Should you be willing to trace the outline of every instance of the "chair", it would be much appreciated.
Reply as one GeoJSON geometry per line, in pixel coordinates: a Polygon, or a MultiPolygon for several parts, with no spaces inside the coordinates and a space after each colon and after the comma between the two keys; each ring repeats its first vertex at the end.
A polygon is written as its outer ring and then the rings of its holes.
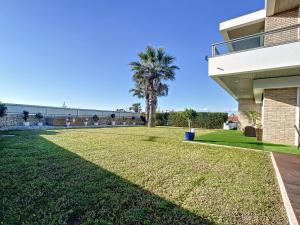
{"type": "Polygon", "coordinates": [[[294,127],[296,130],[298,134],[298,149],[299,151],[300,143],[300,132],[297,126],[295,124],[294,127]]]}

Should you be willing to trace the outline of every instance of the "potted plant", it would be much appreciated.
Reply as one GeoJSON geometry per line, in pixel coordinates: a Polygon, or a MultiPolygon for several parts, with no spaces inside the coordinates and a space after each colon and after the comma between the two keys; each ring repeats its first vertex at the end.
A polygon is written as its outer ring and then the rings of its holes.
{"type": "Polygon", "coordinates": [[[88,124],[88,118],[85,118],[84,121],[84,126],[87,126],[88,124]]]}
{"type": "Polygon", "coordinates": [[[43,117],[42,113],[38,112],[40,113],[35,114],[35,118],[38,120],[38,124],[36,124],[40,127],[43,126],[43,122],[42,121],[43,117]]]}
{"type": "Polygon", "coordinates": [[[23,116],[22,116],[24,121],[23,124],[23,126],[29,127],[30,123],[28,121],[29,116],[29,112],[24,110],[23,112],[23,116]]]}
{"type": "MultiPolygon", "coordinates": [[[[4,117],[8,114],[6,114],[7,109],[6,105],[0,102],[0,118],[4,117]]],[[[1,123],[0,126],[1,128],[1,123]]]]}
{"type": "Polygon", "coordinates": [[[189,128],[189,131],[185,132],[185,140],[190,141],[194,140],[195,134],[194,129],[191,128],[191,124],[197,116],[197,112],[195,110],[191,109],[185,109],[184,113],[183,111],[183,116],[187,119],[189,128]]]}
{"type": "Polygon", "coordinates": [[[122,117],[123,124],[125,127],[126,123],[126,118],[124,117],[122,117]]]}
{"type": "Polygon", "coordinates": [[[95,114],[92,118],[94,122],[94,126],[98,126],[99,125],[98,121],[99,123],[99,117],[96,115],[95,114]]]}
{"type": "Polygon", "coordinates": [[[66,124],[67,128],[69,128],[71,123],[71,116],[69,115],[66,119],[66,124]]]}
{"type": "Polygon", "coordinates": [[[258,124],[257,122],[259,115],[256,111],[249,111],[248,114],[248,116],[251,121],[253,128],[254,126],[255,131],[255,135],[258,141],[262,141],[263,131],[262,126],[259,122],[258,124]]]}
{"type": "Polygon", "coordinates": [[[114,121],[115,117],[115,114],[111,114],[112,121],[112,125],[115,126],[115,119],[114,121]]]}
{"type": "Polygon", "coordinates": [[[5,117],[6,115],[7,109],[6,105],[0,102],[0,117],[5,117]]]}
{"type": "Polygon", "coordinates": [[[133,115],[131,119],[132,120],[132,124],[135,125],[136,125],[135,119],[136,119],[133,115]]]}

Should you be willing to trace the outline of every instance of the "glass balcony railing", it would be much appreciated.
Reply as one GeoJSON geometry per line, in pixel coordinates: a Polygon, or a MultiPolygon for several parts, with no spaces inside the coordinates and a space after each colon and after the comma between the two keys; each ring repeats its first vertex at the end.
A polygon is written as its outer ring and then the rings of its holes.
{"type": "Polygon", "coordinates": [[[270,31],[256,34],[228,41],[217,43],[212,45],[212,57],[220,56],[221,55],[233,53],[258,48],[266,47],[283,44],[291,42],[300,41],[300,24],[295,25],[270,31]]]}

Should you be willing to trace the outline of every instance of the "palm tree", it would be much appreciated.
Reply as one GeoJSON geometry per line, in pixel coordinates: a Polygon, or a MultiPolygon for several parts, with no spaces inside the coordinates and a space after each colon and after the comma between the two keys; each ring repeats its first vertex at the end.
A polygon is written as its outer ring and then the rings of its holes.
{"type": "Polygon", "coordinates": [[[163,83],[164,81],[173,80],[175,79],[175,70],[179,69],[177,66],[173,65],[175,58],[165,53],[165,49],[161,48],[156,49],[150,46],[146,47],[146,52],[142,52],[138,55],[139,57],[139,61],[130,63],[131,68],[134,73],[133,75],[133,79],[135,83],[135,88],[131,90],[135,95],[141,98],[145,98],[146,102],[146,114],[148,114],[148,126],[153,128],[154,124],[154,117],[158,103],[158,97],[167,96],[168,92],[168,88],[167,84],[163,83]]]}
{"type": "Polygon", "coordinates": [[[135,112],[141,112],[142,108],[141,110],[141,103],[136,103],[132,104],[132,106],[130,108],[130,110],[133,110],[135,112]]]}

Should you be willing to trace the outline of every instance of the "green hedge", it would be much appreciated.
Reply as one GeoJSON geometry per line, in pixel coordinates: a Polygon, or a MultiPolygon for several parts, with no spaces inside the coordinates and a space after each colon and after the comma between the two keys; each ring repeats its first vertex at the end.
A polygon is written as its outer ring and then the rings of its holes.
{"type": "MultiPolygon", "coordinates": [[[[198,112],[195,120],[192,124],[192,127],[197,128],[215,129],[219,129],[223,128],[223,124],[227,119],[229,114],[225,113],[205,112],[198,112]]],[[[156,118],[156,124],[159,125],[166,125],[180,127],[186,127],[188,126],[187,121],[184,117],[182,112],[173,112],[169,113],[157,113],[156,118]]]]}

